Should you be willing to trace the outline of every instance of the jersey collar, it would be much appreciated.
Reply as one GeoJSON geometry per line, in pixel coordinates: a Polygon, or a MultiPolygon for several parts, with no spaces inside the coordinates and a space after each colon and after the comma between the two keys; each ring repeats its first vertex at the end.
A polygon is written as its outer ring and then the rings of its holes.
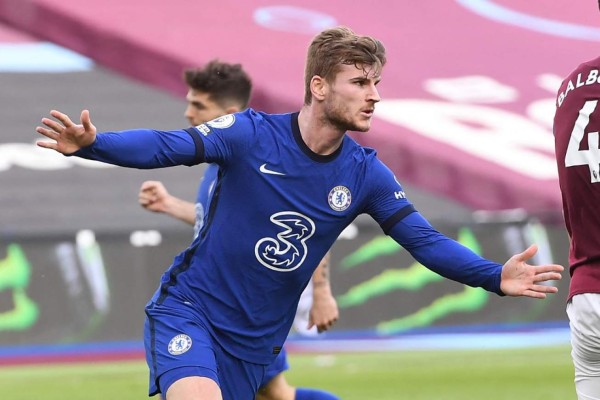
{"type": "Polygon", "coordinates": [[[299,127],[298,120],[299,112],[291,113],[291,127],[293,134],[295,140],[301,151],[314,161],[324,163],[332,161],[338,157],[342,150],[343,146],[343,140],[338,149],[331,154],[327,155],[321,155],[314,152],[306,145],[302,138],[299,127]]]}

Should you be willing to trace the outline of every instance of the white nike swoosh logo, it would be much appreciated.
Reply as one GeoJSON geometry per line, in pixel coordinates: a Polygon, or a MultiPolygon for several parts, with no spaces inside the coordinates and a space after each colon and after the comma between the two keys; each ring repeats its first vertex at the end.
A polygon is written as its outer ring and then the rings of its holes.
{"type": "Polygon", "coordinates": [[[284,176],[286,175],[283,173],[271,170],[266,167],[267,164],[265,163],[260,166],[259,171],[263,173],[268,174],[284,176]]]}

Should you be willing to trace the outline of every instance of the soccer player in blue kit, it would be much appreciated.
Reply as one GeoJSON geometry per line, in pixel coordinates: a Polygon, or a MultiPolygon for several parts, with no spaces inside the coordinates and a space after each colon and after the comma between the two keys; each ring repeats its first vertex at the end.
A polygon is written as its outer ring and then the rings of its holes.
{"type": "Polygon", "coordinates": [[[79,125],[55,109],[35,130],[52,141],[40,141],[37,145],[62,153],[134,168],[154,168],[212,162],[220,167],[210,207],[203,229],[187,250],[176,256],[146,308],[145,345],[151,377],[149,394],[166,393],[167,400],[253,400],[266,366],[275,358],[285,340],[293,320],[298,299],[316,267],[343,229],[362,213],[370,214],[386,233],[411,253],[416,260],[444,277],[502,295],[541,298],[558,290],[544,282],[561,279],[562,266],[551,264],[538,266],[525,263],[536,253],[535,245],[512,257],[503,265],[484,259],[462,245],[436,231],[413,207],[393,173],[377,158],[375,150],[359,146],[345,131],[368,132],[379,95],[377,87],[386,58],[382,42],[368,36],[361,36],[342,26],[318,33],[309,46],[305,72],[305,101],[299,113],[265,114],[250,109],[186,129],[165,132],[145,129],[98,133],[87,110],[82,111],[79,125]]]}
{"type": "MultiPolygon", "coordinates": [[[[188,87],[186,98],[187,104],[184,114],[190,124],[195,126],[230,113],[239,112],[247,108],[252,86],[251,80],[240,64],[232,64],[213,59],[201,68],[191,68],[184,71],[184,79],[188,87]]],[[[194,238],[198,235],[203,226],[218,174],[219,168],[218,164],[210,163],[205,170],[198,190],[196,203],[190,202],[170,194],[160,181],[144,181],[139,191],[138,202],[147,210],[166,214],[194,226],[194,238]]],[[[304,310],[297,311],[295,325],[302,323],[305,331],[310,327],[319,332],[326,330],[337,320],[339,313],[336,302],[332,294],[329,279],[329,258],[327,254],[317,267],[303,297],[309,302],[308,322],[304,314],[304,310]]],[[[289,384],[283,372],[289,368],[285,346],[268,367],[255,400],[339,400],[333,394],[315,388],[295,387],[289,384]]]]}

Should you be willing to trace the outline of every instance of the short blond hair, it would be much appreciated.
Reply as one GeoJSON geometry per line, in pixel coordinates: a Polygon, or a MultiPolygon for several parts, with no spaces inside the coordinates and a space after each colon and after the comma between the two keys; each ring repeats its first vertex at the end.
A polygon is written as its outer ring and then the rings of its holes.
{"type": "Polygon", "coordinates": [[[311,81],[314,76],[319,76],[330,82],[334,79],[342,65],[373,66],[380,70],[386,63],[385,49],[382,43],[378,40],[368,36],[361,36],[356,34],[350,29],[346,27],[337,27],[323,31],[314,38],[309,47],[306,61],[305,74],[305,91],[304,104],[309,105],[312,101],[310,86],[311,81]]]}

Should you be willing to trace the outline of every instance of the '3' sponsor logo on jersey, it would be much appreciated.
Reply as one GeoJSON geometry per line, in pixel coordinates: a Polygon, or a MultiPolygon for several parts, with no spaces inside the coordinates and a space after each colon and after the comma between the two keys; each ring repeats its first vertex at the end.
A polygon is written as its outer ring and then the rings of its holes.
{"type": "Polygon", "coordinates": [[[271,215],[270,221],[284,230],[277,234],[275,238],[267,237],[260,239],[255,246],[255,255],[258,261],[264,266],[270,269],[282,272],[290,272],[300,267],[303,263],[307,254],[307,247],[305,242],[315,233],[315,225],[313,221],[304,215],[293,211],[284,211],[271,215]]]}

